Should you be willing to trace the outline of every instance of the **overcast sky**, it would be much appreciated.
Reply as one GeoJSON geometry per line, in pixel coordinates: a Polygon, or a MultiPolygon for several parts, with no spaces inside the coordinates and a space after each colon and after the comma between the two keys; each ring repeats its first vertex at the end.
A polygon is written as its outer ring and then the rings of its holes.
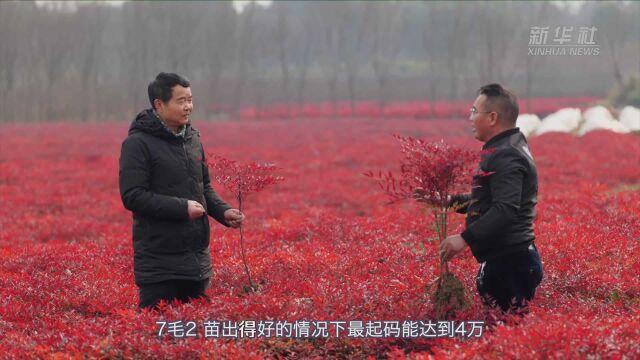
{"type": "MultiPolygon", "coordinates": [[[[94,1],[70,1],[48,0],[37,0],[36,3],[37,6],[42,6],[60,10],[75,11],[78,4],[97,3],[113,6],[121,6],[126,1],[122,0],[94,1]]],[[[252,0],[233,0],[234,7],[238,12],[242,12],[242,11],[252,0]]],[[[257,0],[256,3],[263,6],[269,6],[272,1],[270,0],[257,0]]]]}

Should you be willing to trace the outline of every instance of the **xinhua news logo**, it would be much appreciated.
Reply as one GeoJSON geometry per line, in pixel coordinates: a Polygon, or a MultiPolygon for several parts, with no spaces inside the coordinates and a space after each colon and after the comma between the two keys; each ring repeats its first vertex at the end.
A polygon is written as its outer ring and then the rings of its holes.
{"type": "Polygon", "coordinates": [[[598,56],[600,53],[600,47],[595,40],[595,35],[598,29],[594,26],[582,26],[578,27],[572,26],[556,26],[553,30],[548,26],[531,26],[529,36],[528,56],[598,56]]]}

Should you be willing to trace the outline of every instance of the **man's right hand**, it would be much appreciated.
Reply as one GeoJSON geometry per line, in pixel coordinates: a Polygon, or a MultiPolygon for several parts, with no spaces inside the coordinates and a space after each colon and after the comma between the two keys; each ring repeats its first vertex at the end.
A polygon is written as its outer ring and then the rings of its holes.
{"type": "MultiPolygon", "coordinates": [[[[433,195],[428,195],[424,189],[419,187],[418,187],[414,189],[412,194],[412,198],[418,202],[420,202],[432,205],[435,204],[439,204],[442,200],[439,193],[436,192],[436,194],[432,196],[433,195]]],[[[447,198],[448,202],[452,196],[448,196],[447,198]]]]}
{"type": "Polygon", "coordinates": [[[201,204],[197,202],[192,200],[188,200],[188,213],[190,220],[193,220],[199,218],[205,214],[206,212],[204,208],[201,204]]]}

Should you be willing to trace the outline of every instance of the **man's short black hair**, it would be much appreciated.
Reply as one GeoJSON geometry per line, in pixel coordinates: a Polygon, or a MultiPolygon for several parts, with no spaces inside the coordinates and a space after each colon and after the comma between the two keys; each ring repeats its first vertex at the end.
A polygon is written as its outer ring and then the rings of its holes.
{"type": "Polygon", "coordinates": [[[517,98],[510,90],[497,83],[492,83],[481,87],[478,91],[478,95],[486,95],[486,104],[494,111],[498,112],[501,116],[508,124],[515,125],[519,112],[519,108],[517,98]]]}
{"type": "Polygon", "coordinates": [[[158,99],[165,103],[171,99],[172,93],[172,88],[177,85],[184,87],[190,87],[190,84],[188,80],[174,73],[167,73],[161,72],[156,77],[148,86],[148,94],[151,105],[155,110],[154,100],[158,99]]]}

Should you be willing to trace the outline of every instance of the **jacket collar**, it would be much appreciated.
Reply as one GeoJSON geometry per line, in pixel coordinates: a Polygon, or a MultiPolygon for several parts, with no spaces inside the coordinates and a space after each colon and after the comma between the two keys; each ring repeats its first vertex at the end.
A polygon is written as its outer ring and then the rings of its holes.
{"type": "Polygon", "coordinates": [[[131,124],[129,131],[129,134],[139,131],[147,133],[159,137],[170,140],[187,140],[193,136],[197,131],[196,129],[192,128],[190,122],[184,126],[181,132],[184,131],[184,136],[180,136],[170,130],[153,111],[153,109],[146,109],[139,113],[131,124]]]}
{"type": "Polygon", "coordinates": [[[185,125],[181,126],[178,132],[174,132],[166,123],[160,116],[155,109],[152,109],[153,114],[162,124],[165,129],[176,137],[184,138],[185,136],[187,126],[185,125]]]}
{"type": "Polygon", "coordinates": [[[510,137],[512,135],[519,133],[520,131],[518,127],[514,127],[516,128],[506,130],[496,135],[486,142],[483,146],[483,150],[484,150],[490,147],[494,147],[500,140],[510,137]]]}

